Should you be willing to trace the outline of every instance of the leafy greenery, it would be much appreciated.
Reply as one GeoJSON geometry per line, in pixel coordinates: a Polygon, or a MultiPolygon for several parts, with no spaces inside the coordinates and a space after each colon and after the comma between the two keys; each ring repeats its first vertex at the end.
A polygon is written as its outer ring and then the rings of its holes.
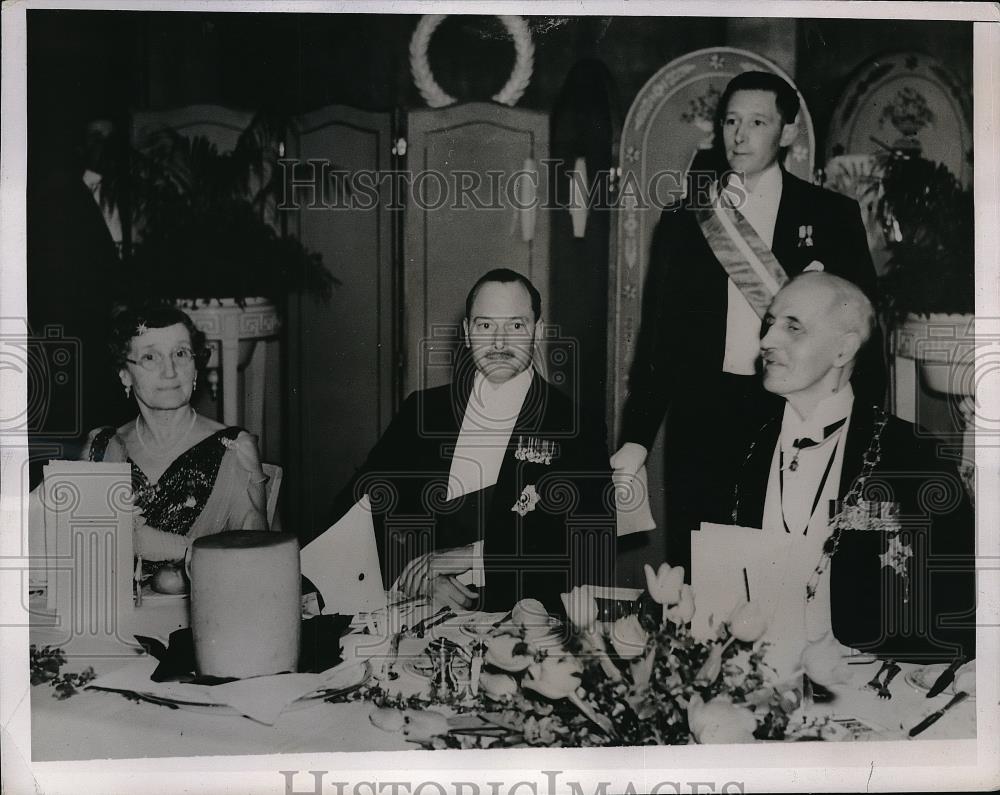
{"type": "Polygon", "coordinates": [[[326,301],[338,282],[324,266],[321,255],[306,250],[297,238],[279,234],[274,225],[281,211],[274,207],[283,184],[277,161],[282,127],[279,120],[260,113],[240,136],[232,152],[220,152],[215,145],[202,136],[188,138],[169,128],[157,132],[144,147],[131,152],[128,186],[135,241],[122,266],[127,299],[236,298],[241,305],[246,297],[263,296],[280,303],[288,291],[304,290],[326,301]]]}
{"type": "Polygon", "coordinates": [[[932,312],[969,313],[974,312],[974,244],[973,199],[971,191],[963,189],[957,179],[945,166],[920,157],[897,155],[887,161],[882,181],[883,193],[878,206],[892,254],[887,273],[883,276],[880,291],[889,314],[899,321],[908,313],[927,314],[932,312]]]}
{"type": "Polygon", "coordinates": [[[33,643],[30,647],[30,682],[32,686],[43,684],[47,684],[55,689],[55,697],[61,700],[77,694],[78,690],[97,677],[92,667],[88,667],[80,673],[72,673],[60,674],[60,670],[66,661],[65,655],[62,649],[57,647],[45,646],[40,649],[33,643]]]}

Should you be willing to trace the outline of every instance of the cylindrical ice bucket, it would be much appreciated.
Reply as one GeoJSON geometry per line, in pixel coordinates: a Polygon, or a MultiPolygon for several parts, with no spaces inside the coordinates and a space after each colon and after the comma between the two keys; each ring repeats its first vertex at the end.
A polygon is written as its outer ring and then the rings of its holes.
{"type": "Polygon", "coordinates": [[[199,538],[193,544],[191,562],[191,621],[197,670],[200,675],[241,678],[295,671],[298,663],[301,611],[299,546],[295,535],[262,531],[232,531],[199,538]]]}

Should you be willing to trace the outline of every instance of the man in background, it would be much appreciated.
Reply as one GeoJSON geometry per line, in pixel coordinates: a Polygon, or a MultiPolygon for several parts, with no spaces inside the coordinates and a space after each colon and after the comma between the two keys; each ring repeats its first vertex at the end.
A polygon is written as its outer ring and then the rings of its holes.
{"type": "MultiPolygon", "coordinates": [[[[871,298],[875,292],[875,275],[857,202],[797,179],[781,166],[784,150],[796,139],[800,102],[796,90],[776,74],[749,71],[733,78],[720,98],[716,139],[721,138],[730,170],[717,180],[707,198],[698,196],[664,212],[655,233],[643,301],[642,321],[629,381],[622,425],[622,445],[610,462],[617,472],[633,476],[644,464],[666,414],[665,448],[666,558],[675,565],[690,565],[690,533],[704,519],[716,518],[720,505],[726,505],[742,450],[772,403],[756,375],[760,324],[770,300],[787,279],[807,269],[837,274],[857,284],[871,298]]],[[[875,354],[856,376],[863,392],[880,404],[884,382],[880,355],[875,354]]]]}
{"type": "Polygon", "coordinates": [[[31,153],[27,198],[27,298],[29,334],[28,346],[28,429],[31,448],[31,488],[40,481],[42,463],[53,458],[76,459],[80,454],[87,430],[101,424],[117,424],[128,416],[128,404],[117,380],[108,351],[110,317],[121,279],[119,251],[105,218],[105,211],[115,217],[107,202],[103,208],[92,186],[110,178],[118,158],[114,125],[100,119],[86,124],[75,148],[68,146],[66,152],[31,153]]]}

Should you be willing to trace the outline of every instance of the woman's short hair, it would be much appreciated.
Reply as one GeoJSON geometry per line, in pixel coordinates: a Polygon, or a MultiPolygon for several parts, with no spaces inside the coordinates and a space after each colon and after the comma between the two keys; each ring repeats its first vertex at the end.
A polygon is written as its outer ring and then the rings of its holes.
{"type": "Polygon", "coordinates": [[[117,311],[112,318],[111,338],[109,344],[112,361],[116,371],[123,368],[130,353],[131,341],[140,334],[140,329],[166,328],[178,324],[182,325],[188,330],[196,363],[200,368],[207,360],[209,351],[206,345],[205,334],[195,326],[188,314],[174,306],[154,305],[145,305],[137,307],[124,307],[117,311]]]}

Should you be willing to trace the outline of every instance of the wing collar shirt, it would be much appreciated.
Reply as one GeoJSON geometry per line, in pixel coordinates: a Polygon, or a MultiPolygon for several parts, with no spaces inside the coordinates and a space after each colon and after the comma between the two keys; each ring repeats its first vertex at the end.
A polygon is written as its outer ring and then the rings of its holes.
{"type": "MultiPolygon", "coordinates": [[[[774,229],[782,192],[782,178],[780,167],[776,163],[760,174],[753,192],[745,190],[739,174],[732,175],[722,192],[746,219],[763,242],[770,248],[773,244],[774,229]]],[[[727,280],[728,290],[727,317],[723,371],[743,375],[754,375],[759,346],[761,320],[739,289],[731,280],[727,280]]]]}
{"type": "Polygon", "coordinates": [[[822,401],[810,417],[804,420],[786,403],[779,440],[773,455],[763,514],[763,532],[783,535],[787,543],[779,545],[783,559],[775,562],[775,570],[781,574],[768,583],[766,611],[773,616],[769,632],[775,647],[785,646],[791,664],[807,643],[820,639],[831,630],[829,576],[828,566],[819,582],[815,598],[807,603],[805,596],[806,586],[821,558],[823,545],[829,535],[830,501],[838,499],[845,444],[854,397],[853,389],[849,386],[822,401]],[[804,438],[817,443],[796,449],[795,442],[804,438]]]}
{"type": "Polygon", "coordinates": [[[123,241],[123,236],[120,216],[117,204],[109,207],[102,204],[101,197],[103,176],[88,169],[82,173],[82,180],[92,194],[95,201],[100,208],[106,224],[113,240],[116,245],[121,257],[121,248],[123,241]]]}
{"type": "Polygon", "coordinates": [[[529,368],[501,385],[493,385],[480,372],[476,373],[450,467],[447,498],[452,499],[490,487],[496,483],[510,438],[533,378],[533,368],[529,368]]]}

